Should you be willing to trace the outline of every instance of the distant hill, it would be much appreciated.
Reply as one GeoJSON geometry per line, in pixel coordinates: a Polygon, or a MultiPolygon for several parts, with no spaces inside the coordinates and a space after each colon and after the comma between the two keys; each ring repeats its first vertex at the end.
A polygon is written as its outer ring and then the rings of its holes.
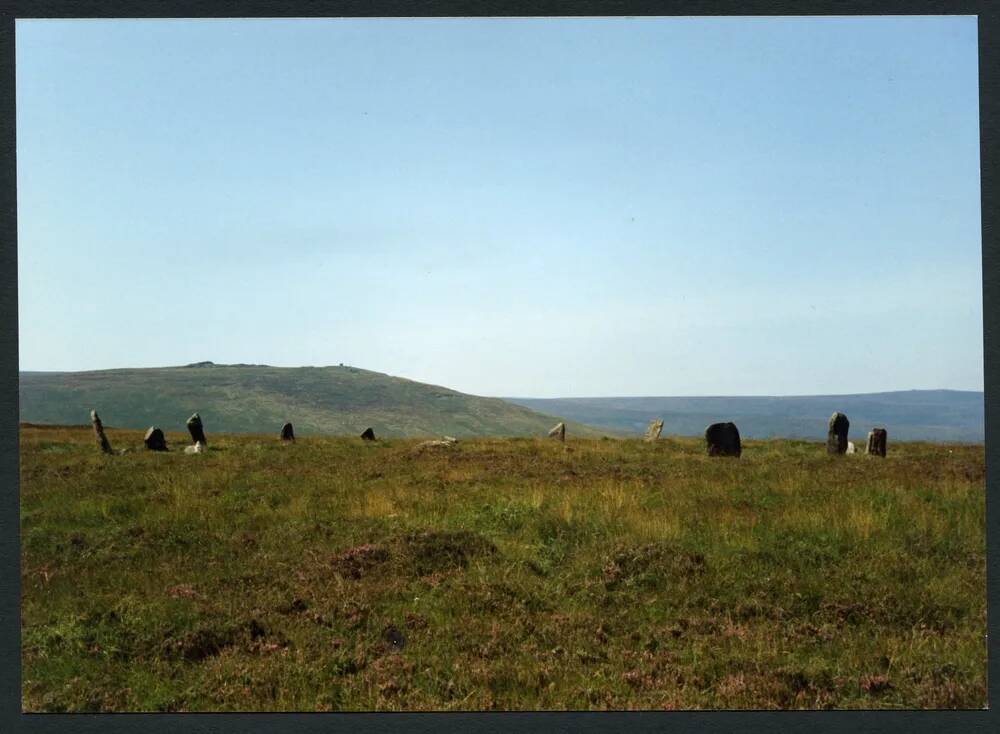
{"type": "Polygon", "coordinates": [[[962,442],[984,442],[984,396],[983,392],[942,390],[912,390],[866,394],[780,397],[653,397],[537,399],[507,398],[511,402],[535,410],[563,415],[572,420],[625,433],[641,433],[652,419],[660,417],[665,421],[663,435],[702,435],[707,425],[717,421],[733,421],[746,438],[825,438],[828,419],[835,410],[845,413],[850,421],[849,434],[852,440],[864,440],[872,426],[887,427],[890,439],[962,442]]]}
{"type": "MultiPolygon", "coordinates": [[[[184,430],[184,422],[195,410],[202,416],[207,432],[277,432],[284,421],[291,420],[297,434],[356,435],[370,425],[378,436],[390,437],[447,435],[462,436],[543,435],[561,419],[495,398],[477,397],[441,387],[347,366],[283,368],[260,365],[219,365],[207,361],[179,367],[120,369],[79,372],[20,372],[20,421],[27,424],[89,424],[89,411],[95,407],[108,427],[143,428],[156,424],[165,430],[184,430]]],[[[597,430],[568,421],[569,435],[600,436],[597,430]]]]}

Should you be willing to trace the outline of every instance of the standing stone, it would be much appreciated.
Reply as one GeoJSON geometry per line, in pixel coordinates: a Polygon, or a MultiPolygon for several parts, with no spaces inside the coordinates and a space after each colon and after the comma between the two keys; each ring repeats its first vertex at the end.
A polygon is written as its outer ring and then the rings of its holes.
{"type": "Polygon", "coordinates": [[[281,428],[280,437],[281,441],[287,441],[294,442],[295,440],[293,428],[292,424],[289,422],[285,422],[281,428]]]}
{"type": "Polygon", "coordinates": [[[376,438],[373,430],[370,426],[362,433],[360,437],[364,440],[372,441],[376,440],[376,438]]]}
{"type": "Polygon", "coordinates": [[[874,428],[868,433],[867,450],[867,454],[882,457],[886,457],[887,445],[887,431],[883,428],[874,428]]]}
{"type": "Polygon", "coordinates": [[[113,452],[109,442],[104,432],[102,423],[95,409],[91,411],[91,419],[95,435],[98,445],[103,453],[108,454],[112,454],[113,452]]]}
{"type": "Polygon", "coordinates": [[[731,422],[712,424],[706,428],[705,434],[708,456],[731,456],[740,457],[742,449],[739,432],[736,426],[731,422]]]}
{"type": "Polygon", "coordinates": [[[565,442],[566,428],[564,422],[560,422],[555,426],[548,432],[548,437],[557,438],[561,441],[565,442]]]}
{"type": "Polygon", "coordinates": [[[144,442],[146,449],[154,451],[168,451],[167,446],[163,432],[159,427],[151,426],[147,431],[144,437],[144,442]]]}
{"type": "Polygon", "coordinates": [[[202,421],[198,413],[196,412],[187,420],[186,424],[193,441],[196,443],[200,442],[204,445],[207,445],[207,440],[204,431],[202,421]]]}
{"type": "Polygon", "coordinates": [[[655,442],[660,436],[664,424],[661,418],[652,421],[647,428],[644,439],[647,442],[655,442]]]}
{"type": "Polygon", "coordinates": [[[847,416],[839,412],[834,412],[829,421],[828,427],[827,450],[827,454],[845,454],[847,449],[849,422],[847,416]]]}
{"type": "Polygon", "coordinates": [[[199,441],[194,444],[195,445],[184,447],[184,454],[199,454],[204,453],[205,449],[205,445],[199,441]]]}

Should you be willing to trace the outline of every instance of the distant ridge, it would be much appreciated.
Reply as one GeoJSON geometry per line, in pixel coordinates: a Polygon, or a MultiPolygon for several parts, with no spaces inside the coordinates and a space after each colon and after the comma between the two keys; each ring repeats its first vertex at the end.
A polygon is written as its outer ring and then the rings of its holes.
{"type": "MultiPolygon", "coordinates": [[[[129,368],[76,372],[21,372],[19,390],[21,423],[76,425],[88,423],[90,409],[97,408],[108,427],[143,429],[152,425],[183,432],[185,419],[197,410],[205,421],[206,432],[275,433],[287,419],[293,423],[296,435],[357,435],[370,426],[378,437],[433,436],[542,436],[564,417],[547,415],[495,398],[472,396],[449,389],[348,366],[308,367],[294,368],[244,364],[226,365],[203,361],[181,366],[154,368],[129,368]]],[[[570,421],[569,435],[600,436],[599,431],[570,421]]]]}
{"type": "Polygon", "coordinates": [[[211,361],[203,361],[199,362],[191,363],[182,366],[185,368],[219,367],[270,367],[270,365],[262,364],[235,363],[229,364],[218,364],[211,361]]]}
{"type": "Polygon", "coordinates": [[[751,397],[662,397],[557,398],[553,399],[507,398],[510,402],[536,410],[564,415],[569,419],[628,434],[642,434],[651,419],[664,418],[663,435],[702,435],[706,426],[715,421],[730,420],[736,423],[742,436],[749,438],[782,438],[825,439],[828,418],[836,410],[849,415],[851,440],[864,440],[871,427],[880,426],[888,428],[889,439],[964,442],[984,442],[984,392],[949,390],[908,390],[866,394],[751,397]]]}

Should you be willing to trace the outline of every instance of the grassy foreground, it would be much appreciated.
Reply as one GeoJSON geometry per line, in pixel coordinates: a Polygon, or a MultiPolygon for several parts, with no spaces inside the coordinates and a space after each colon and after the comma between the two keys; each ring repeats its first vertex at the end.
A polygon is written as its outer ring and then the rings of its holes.
{"type": "Polygon", "coordinates": [[[108,431],[113,447],[132,447],[126,456],[100,456],[88,428],[26,428],[21,431],[21,492],[23,709],[30,711],[151,711],[802,708],[981,708],[986,704],[984,447],[890,442],[889,458],[827,457],[818,442],[747,441],[742,459],[709,459],[698,439],[608,440],[483,439],[418,452],[417,441],[314,438],[283,446],[272,436],[209,435],[209,453],[184,456],[182,435],[169,433],[170,454],[141,452],[141,431],[108,431]]]}

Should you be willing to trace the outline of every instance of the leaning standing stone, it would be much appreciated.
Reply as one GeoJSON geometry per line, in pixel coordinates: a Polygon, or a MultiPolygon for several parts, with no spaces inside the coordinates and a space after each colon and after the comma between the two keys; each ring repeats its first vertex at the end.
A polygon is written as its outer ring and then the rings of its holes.
{"type": "Polygon", "coordinates": [[[207,440],[204,431],[202,421],[198,413],[196,412],[187,420],[186,424],[193,441],[196,443],[200,442],[204,445],[207,445],[207,440]]]}
{"type": "Polygon", "coordinates": [[[562,441],[565,441],[566,428],[564,422],[560,422],[555,426],[548,432],[548,436],[553,438],[557,438],[562,441]]]}
{"type": "Polygon", "coordinates": [[[370,427],[365,429],[365,431],[361,434],[361,438],[365,440],[372,441],[376,440],[375,435],[373,429],[370,427]]]}
{"type": "Polygon", "coordinates": [[[109,442],[104,432],[102,423],[95,409],[91,411],[91,419],[97,442],[102,452],[106,454],[112,454],[113,452],[109,442]]]}
{"type": "Polygon", "coordinates": [[[828,427],[827,450],[828,454],[845,454],[847,450],[849,422],[847,416],[839,412],[834,412],[829,421],[828,427]]]}
{"type": "Polygon", "coordinates": [[[289,441],[294,442],[295,438],[292,424],[289,422],[285,422],[281,428],[280,437],[281,441],[289,441]]]}
{"type": "Polygon", "coordinates": [[[887,445],[887,431],[883,428],[874,428],[868,433],[867,454],[882,457],[886,457],[887,445]]]}
{"type": "Polygon", "coordinates": [[[163,432],[159,427],[151,426],[147,431],[144,437],[144,442],[146,449],[154,451],[168,451],[167,446],[163,432]]]}
{"type": "Polygon", "coordinates": [[[731,422],[712,424],[706,428],[705,434],[708,456],[731,456],[740,457],[742,452],[740,437],[737,427],[731,422]]]}
{"type": "Polygon", "coordinates": [[[654,442],[659,438],[664,424],[661,419],[657,419],[652,421],[647,428],[644,439],[647,442],[654,442]]]}

